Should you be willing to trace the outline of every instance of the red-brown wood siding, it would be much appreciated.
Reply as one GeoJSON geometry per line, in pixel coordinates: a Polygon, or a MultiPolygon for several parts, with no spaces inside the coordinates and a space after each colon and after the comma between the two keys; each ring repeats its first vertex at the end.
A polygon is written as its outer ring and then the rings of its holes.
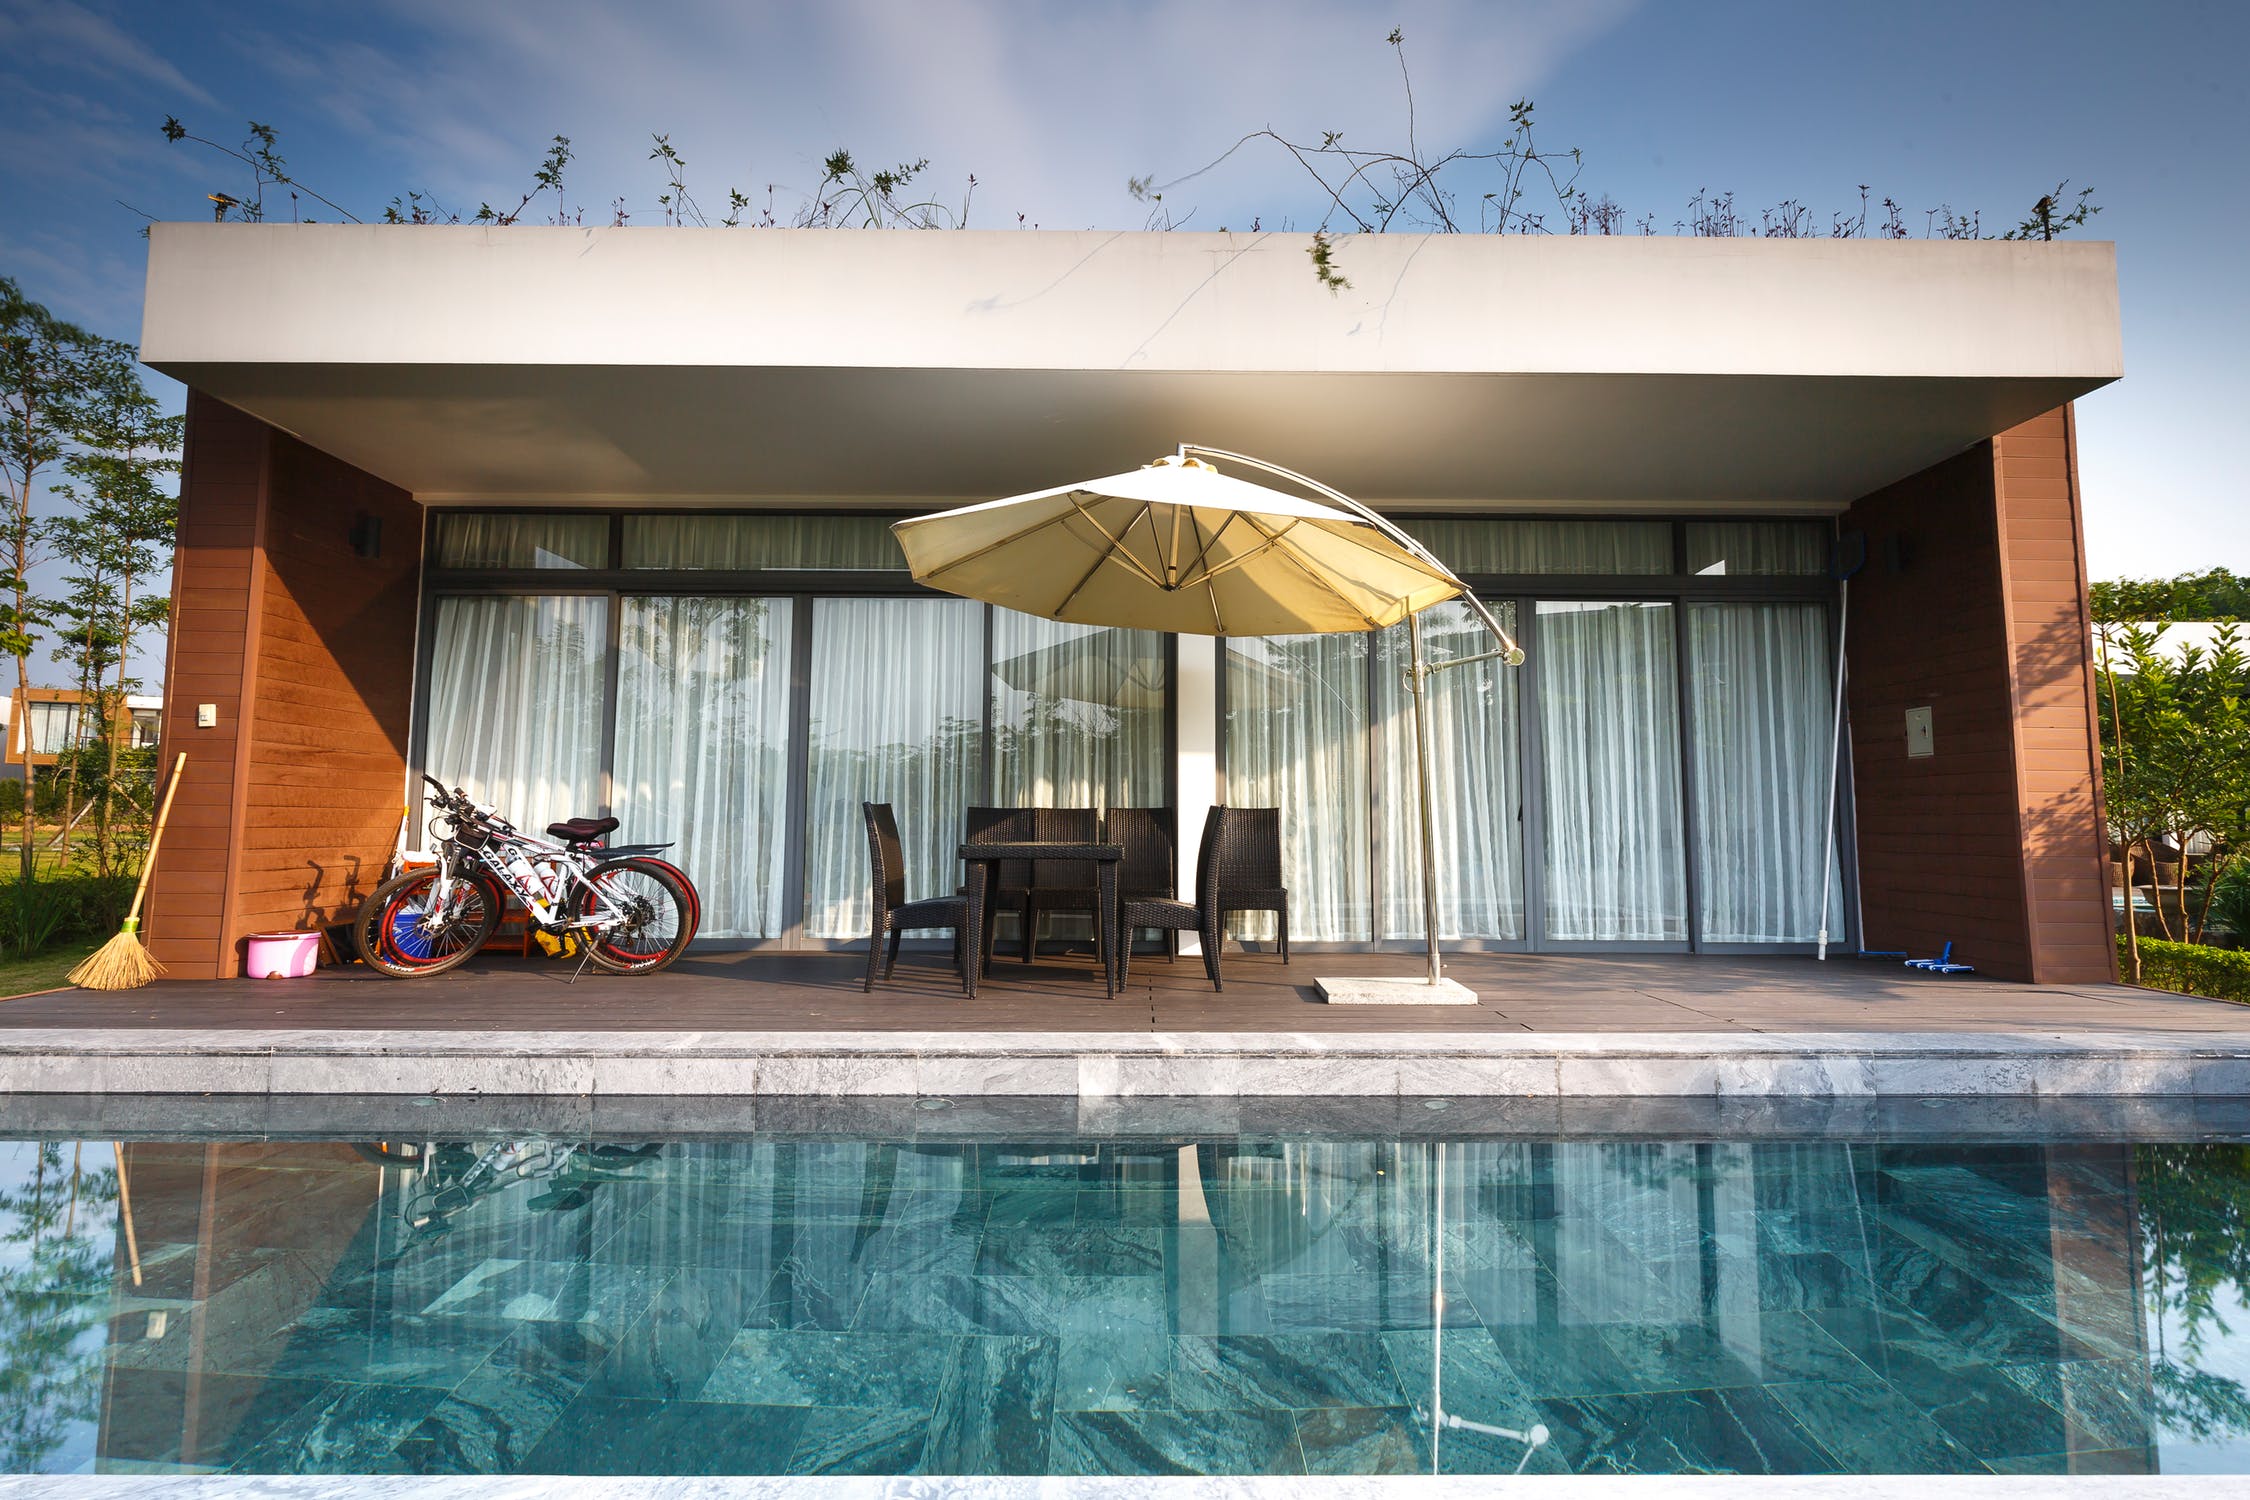
{"type": "Polygon", "coordinates": [[[1998,977],[2066,983],[2114,978],[2099,860],[2098,761],[2092,738],[2083,561],[2066,412],[2057,410],[1854,503],[1844,521],[1868,540],[1868,564],[1851,583],[1849,689],[1861,898],[1866,946],[1930,954],[1951,940],[1958,958],[1998,977]],[[1920,760],[1906,756],[1905,712],[1920,705],[1932,710],[1935,754],[1920,760]]]}
{"type": "Polygon", "coordinates": [[[404,784],[419,571],[420,509],[409,495],[206,396],[191,391],[162,756],[188,753],[189,765],[152,882],[146,931],[152,953],[181,977],[228,977],[240,972],[243,936],[251,931],[307,927],[344,916],[379,875],[395,837],[404,784]],[[351,527],[362,513],[382,520],[381,555],[360,559],[350,546],[351,527]],[[216,728],[194,727],[199,703],[217,706],[216,728]]]}

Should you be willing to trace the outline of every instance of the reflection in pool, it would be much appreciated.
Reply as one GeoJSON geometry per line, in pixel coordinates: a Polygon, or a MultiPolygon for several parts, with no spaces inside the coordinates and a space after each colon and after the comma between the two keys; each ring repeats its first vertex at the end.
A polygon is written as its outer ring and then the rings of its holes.
{"type": "Polygon", "coordinates": [[[0,1151],[0,1470],[119,1472],[997,1473],[1734,1472],[2134,1472],[2250,1469],[2249,1149],[2239,1145],[1937,1145],[1833,1142],[1228,1140],[1073,1144],[757,1138],[624,1143],[495,1138],[452,1143],[17,1141],[0,1151]]]}

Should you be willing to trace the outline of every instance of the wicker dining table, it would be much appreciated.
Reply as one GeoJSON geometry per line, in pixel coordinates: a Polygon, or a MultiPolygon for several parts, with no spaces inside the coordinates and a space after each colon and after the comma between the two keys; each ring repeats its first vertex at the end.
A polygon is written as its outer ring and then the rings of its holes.
{"type": "Polygon", "coordinates": [[[967,871],[966,990],[973,999],[984,967],[985,923],[990,920],[988,904],[997,865],[1010,860],[1091,862],[1097,879],[1099,941],[1106,995],[1113,997],[1119,992],[1118,963],[1119,907],[1118,872],[1125,851],[1121,844],[1056,841],[965,842],[958,849],[967,871]]]}

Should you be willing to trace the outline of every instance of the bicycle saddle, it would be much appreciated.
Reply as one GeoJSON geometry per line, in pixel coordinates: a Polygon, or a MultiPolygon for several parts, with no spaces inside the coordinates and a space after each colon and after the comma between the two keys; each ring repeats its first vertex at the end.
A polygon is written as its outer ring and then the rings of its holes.
{"type": "Polygon", "coordinates": [[[548,825],[546,831],[549,836],[565,843],[586,843],[602,837],[620,826],[620,820],[615,817],[596,818],[571,818],[548,825]]]}

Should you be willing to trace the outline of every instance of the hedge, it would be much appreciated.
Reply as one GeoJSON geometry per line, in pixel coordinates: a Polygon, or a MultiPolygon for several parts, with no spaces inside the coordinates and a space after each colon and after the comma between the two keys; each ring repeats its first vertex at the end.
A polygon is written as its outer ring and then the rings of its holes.
{"type": "MultiPolygon", "coordinates": [[[[104,938],[117,931],[135,883],[133,876],[121,874],[104,877],[87,872],[41,876],[30,888],[32,950],[59,943],[104,938]]],[[[24,933],[20,912],[25,890],[10,870],[0,870],[0,954],[16,958],[24,933]]]]}
{"type": "MultiPolygon", "coordinates": [[[[2146,987],[2250,1004],[2250,951],[2172,942],[2144,937],[2138,941],[2142,960],[2142,984],[2146,987]]],[[[2124,938],[2119,939],[2120,973],[2130,977],[2130,957],[2124,938]]]]}

